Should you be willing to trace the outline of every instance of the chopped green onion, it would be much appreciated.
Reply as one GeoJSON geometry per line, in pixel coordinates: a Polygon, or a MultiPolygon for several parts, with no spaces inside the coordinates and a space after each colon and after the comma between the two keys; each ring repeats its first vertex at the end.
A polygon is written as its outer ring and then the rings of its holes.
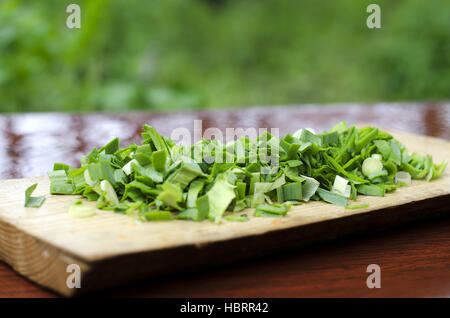
{"type": "Polygon", "coordinates": [[[355,209],[368,208],[369,206],[369,204],[363,204],[359,205],[348,205],[344,207],[347,209],[355,209]]]}
{"type": "Polygon", "coordinates": [[[255,210],[254,215],[256,217],[270,217],[279,218],[285,216],[282,214],[272,213],[266,212],[262,210],[255,210]]]}
{"type": "Polygon", "coordinates": [[[43,203],[45,200],[45,196],[31,197],[31,195],[37,186],[37,182],[26,189],[25,194],[25,202],[24,206],[27,207],[40,207],[43,203]]]}
{"type": "Polygon", "coordinates": [[[327,202],[337,205],[342,206],[346,206],[348,203],[348,198],[345,197],[336,193],[330,192],[321,188],[317,188],[317,193],[320,197],[322,199],[327,202]]]}
{"type": "Polygon", "coordinates": [[[168,211],[156,211],[154,212],[147,212],[143,213],[143,217],[144,217],[146,221],[165,221],[172,220],[173,218],[172,213],[168,211]]]}
{"type": "Polygon", "coordinates": [[[281,188],[283,192],[283,202],[286,201],[298,201],[302,200],[302,187],[301,183],[290,183],[282,186],[277,189],[281,188]]]}
{"type": "Polygon", "coordinates": [[[132,171],[132,165],[134,164],[138,164],[138,161],[135,159],[130,160],[127,164],[125,164],[122,168],[122,169],[126,175],[130,175],[132,171]]]}
{"type": "Polygon", "coordinates": [[[362,171],[365,176],[370,177],[377,174],[381,172],[383,168],[383,164],[382,163],[379,159],[372,157],[365,159],[362,165],[362,171]]]}
{"type": "Polygon", "coordinates": [[[247,215],[248,214],[245,214],[241,215],[229,215],[224,218],[228,221],[239,222],[245,222],[250,220],[247,215]]]}
{"type": "Polygon", "coordinates": [[[92,186],[95,185],[96,181],[95,183],[91,178],[88,170],[86,169],[85,168],[83,175],[84,173],[84,178],[87,184],[92,186]]]}
{"type": "Polygon", "coordinates": [[[333,192],[341,195],[347,197],[349,197],[348,188],[347,189],[348,182],[349,181],[343,178],[338,175],[336,175],[331,192],[333,192]]]}
{"type": "Polygon", "coordinates": [[[108,202],[114,205],[118,204],[119,202],[117,195],[114,189],[110,183],[106,180],[102,180],[100,184],[101,189],[104,191],[105,191],[105,196],[108,202]]]}
{"type": "Polygon", "coordinates": [[[57,170],[61,170],[68,171],[71,167],[68,165],[60,163],[54,163],[53,169],[54,171],[57,170]]]}
{"type": "Polygon", "coordinates": [[[96,210],[92,206],[77,204],[71,204],[68,211],[68,215],[73,218],[84,218],[93,216],[96,214],[96,210]]]}
{"type": "Polygon", "coordinates": [[[363,184],[365,185],[358,185],[357,188],[358,193],[371,196],[384,196],[385,194],[385,190],[383,186],[379,185],[371,184],[372,185],[367,185],[363,184]]]}
{"type": "Polygon", "coordinates": [[[397,183],[401,183],[406,185],[410,185],[411,183],[411,176],[408,172],[402,171],[400,171],[395,174],[394,182],[397,184],[397,183]]]}
{"type": "Polygon", "coordinates": [[[197,199],[200,192],[203,188],[205,181],[203,180],[194,180],[191,184],[188,191],[187,195],[187,199],[186,206],[189,208],[195,208],[197,199]]]}
{"type": "Polygon", "coordinates": [[[303,196],[302,200],[305,201],[309,201],[311,198],[316,192],[319,187],[320,183],[321,182],[319,182],[313,178],[307,177],[303,175],[300,177],[302,177],[306,180],[305,181],[302,186],[302,192],[303,196]]]}
{"type": "Polygon", "coordinates": [[[265,205],[260,205],[256,207],[254,214],[255,217],[276,217],[285,216],[289,209],[290,209],[290,205],[282,204],[274,204],[270,205],[264,204],[265,205]]]}
{"type": "MultiPolygon", "coordinates": [[[[255,208],[254,215],[260,217],[284,217],[292,205],[300,204],[300,201],[321,200],[351,209],[362,207],[349,205],[349,200],[356,200],[358,194],[381,196],[409,183],[411,179],[435,180],[445,172],[447,162],[436,164],[429,155],[409,154],[405,146],[388,134],[373,127],[358,128],[342,122],[322,134],[316,134],[312,129],[302,129],[281,139],[265,131],[255,141],[245,136],[224,145],[218,140],[201,140],[192,146],[176,145],[174,141],[158,134],[153,126],[143,125],[142,145],[132,144],[120,150],[119,138],[115,138],[100,149],[95,148],[80,159],[81,168],[74,168],[58,162],[49,174],[51,194],[77,194],[97,203],[98,209],[109,210],[129,215],[143,221],[172,220],[170,219],[201,221],[206,219],[219,223],[221,219],[241,221],[246,217],[236,214],[248,208],[255,208]],[[278,165],[272,165],[268,158],[277,158],[278,165]]],[[[71,214],[89,215],[96,210],[77,201],[70,206],[71,214]]],[[[31,197],[32,188],[26,192],[26,206],[42,204],[43,199],[31,197]]]]}
{"type": "Polygon", "coordinates": [[[158,195],[157,199],[163,202],[164,203],[168,206],[176,209],[181,210],[179,206],[179,202],[181,202],[183,198],[183,195],[181,190],[179,186],[177,185],[172,184],[168,182],[166,182],[162,185],[163,191],[158,195]]]}
{"type": "Polygon", "coordinates": [[[210,220],[215,222],[219,222],[223,214],[232,201],[235,197],[235,193],[233,187],[226,179],[226,175],[223,174],[218,176],[216,181],[212,188],[205,195],[201,197],[197,200],[197,208],[202,215],[206,215],[210,220]]]}
{"type": "Polygon", "coordinates": [[[159,150],[152,153],[152,164],[154,169],[158,171],[163,171],[166,169],[167,161],[167,152],[163,150],[159,150]]]}
{"type": "Polygon", "coordinates": [[[189,208],[185,210],[176,215],[175,219],[190,220],[197,221],[201,221],[205,219],[206,217],[205,215],[201,215],[198,209],[196,208],[189,208]]]}
{"type": "Polygon", "coordinates": [[[73,185],[72,180],[67,174],[67,170],[58,170],[54,171],[48,172],[48,174],[51,184],[50,189],[50,193],[53,194],[72,194],[75,190],[73,185]]]}

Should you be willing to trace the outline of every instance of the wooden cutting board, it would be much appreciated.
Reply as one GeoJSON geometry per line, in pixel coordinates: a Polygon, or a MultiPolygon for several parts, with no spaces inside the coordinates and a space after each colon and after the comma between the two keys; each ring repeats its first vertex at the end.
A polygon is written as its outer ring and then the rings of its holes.
{"type": "MultiPolygon", "coordinates": [[[[124,283],[131,280],[174,272],[189,271],[237,261],[242,259],[325,240],[381,229],[414,220],[450,215],[450,175],[447,169],[443,177],[432,182],[416,181],[409,187],[400,189],[383,197],[360,196],[355,204],[369,203],[369,208],[352,210],[322,202],[314,202],[292,207],[285,218],[252,218],[247,222],[229,222],[225,220],[221,223],[180,221],[140,223],[126,216],[99,210],[96,216],[83,219],[68,218],[67,212],[69,204],[79,196],[65,195],[49,195],[49,182],[47,177],[7,180],[0,180],[0,259],[12,266],[14,270],[35,282],[67,296],[83,293],[124,283]],[[39,183],[34,195],[46,195],[46,200],[40,208],[24,208],[24,190],[35,182],[39,183]],[[69,288],[66,283],[73,270],[70,264],[77,264],[81,271],[81,288],[69,288]]],[[[434,138],[396,132],[391,132],[397,139],[408,147],[408,151],[432,155],[436,162],[450,159],[450,142],[434,138]]]]}

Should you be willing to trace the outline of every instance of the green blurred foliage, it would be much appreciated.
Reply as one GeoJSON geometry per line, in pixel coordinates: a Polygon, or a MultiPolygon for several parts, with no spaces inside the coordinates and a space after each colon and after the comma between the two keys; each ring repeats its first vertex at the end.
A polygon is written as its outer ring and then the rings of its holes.
{"type": "Polygon", "coordinates": [[[323,0],[319,1],[275,0],[109,0],[34,1],[2,0],[0,4],[0,111],[65,111],[151,109],[158,110],[320,102],[337,102],[395,100],[427,100],[448,99],[450,95],[450,0],[405,0],[391,1],[323,0]],[[66,6],[74,2],[81,6],[82,29],[67,29],[66,24],[66,6]],[[366,25],[368,3],[380,4],[382,12],[382,29],[369,30],[366,25]]]}

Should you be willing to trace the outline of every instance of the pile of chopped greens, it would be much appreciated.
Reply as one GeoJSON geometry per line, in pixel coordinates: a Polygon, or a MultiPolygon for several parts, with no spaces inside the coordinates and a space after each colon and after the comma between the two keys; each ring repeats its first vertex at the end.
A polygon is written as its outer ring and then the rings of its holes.
{"type": "MultiPolygon", "coordinates": [[[[349,200],[356,200],[358,194],[377,196],[384,196],[386,192],[395,191],[398,187],[410,184],[411,179],[432,180],[442,176],[447,163],[434,164],[430,155],[409,154],[404,146],[389,134],[372,127],[357,128],[341,122],[326,132],[316,135],[312,130],[302,129],[281,139],[265,131],[255,140],[244,137],[223,145],[218,140],[203,140],[189,147],[175,144],[173,140],[160,136],[152,126],[144,125],[143,141],[141,145],[132,144],[120,150],[118,137],[99,149],[95,148],[81,159],[81,168],[74,168],[60,163],[54,164],[54,170],[48,173],[51,183],[50,190],[51,194],[79,194],[91,201],[96,201],[98,209],[109,210],[130,215],[144,221],[153,221],[177,219],[199,221],[207,219],[217,223],[223,218],[232,221],[247,221],[248,217],[237,212],[254,207],[254,217],[281,217],[286,215],[291,206],[312,200],[321,200],[351,209],[368,207],[365,205],[350,205],[349,200]]],[[[93,215],[78,201],[70,207],[72,215],[77,215],[77,208],[84,209],[79,215],[93,215]]]]}

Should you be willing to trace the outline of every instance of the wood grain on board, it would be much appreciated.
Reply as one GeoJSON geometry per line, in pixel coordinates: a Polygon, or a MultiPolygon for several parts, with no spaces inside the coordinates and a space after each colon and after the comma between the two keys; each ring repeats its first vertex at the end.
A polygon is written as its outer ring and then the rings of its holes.
{"type": "MultiPolygon", "coordinates": [[[[15,270],[33,281],[67,296],[119,284],[137,278],[177,271],[186,271],[230,262],[296,246],[386,227],[413,220],[447,215],[450,202],[450,177],[448,169],[443,177],[432,182],[416,181],[409,187],[400,189],[383,197],[359,196],[357,203],[369,203],[369,209],[350,210],[322,202],[315,202],[293,207],[284,219],[253,218],[248,222],[228,222],[224,220],[220,225],[206,221],[198,223],[185,221],[139,223],[126,216],[99,210],[96,216],[84,219],[72,219],[67,216],[68,205],[78,196],[52,196],[48,194],[49,185],[46,177],[6,180],[0,181],[0,258],[12,266],[15,270]],[[34,195],[46,195],[47,199],[39,209],[23,207],[25,189],[35,182],[39,183],[34,195]],[[82,289],[71,289],[66,286],[68,264],[79,264],[82,274],[82,289]]],[[[450,142],[434,138],[396,132],[392,134],[408,147],[409,151],[432,155],[436,162],[450,159],[450,142]]]]}

